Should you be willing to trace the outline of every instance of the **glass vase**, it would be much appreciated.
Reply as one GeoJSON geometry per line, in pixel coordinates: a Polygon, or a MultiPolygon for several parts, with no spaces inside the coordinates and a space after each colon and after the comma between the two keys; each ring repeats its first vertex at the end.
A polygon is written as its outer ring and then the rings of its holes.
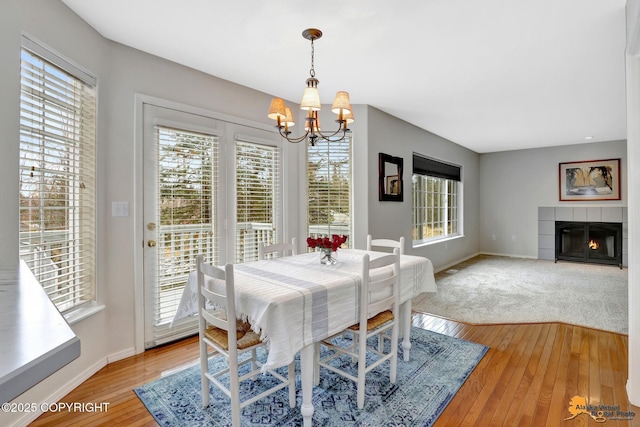
{"type": "Polygon", "coordinates": [[[320,263],[326,265],[335,265],[337,262],[333,255],[333,252],[331,248],[321,248],[322,258],[320,259],[320,263]]]}

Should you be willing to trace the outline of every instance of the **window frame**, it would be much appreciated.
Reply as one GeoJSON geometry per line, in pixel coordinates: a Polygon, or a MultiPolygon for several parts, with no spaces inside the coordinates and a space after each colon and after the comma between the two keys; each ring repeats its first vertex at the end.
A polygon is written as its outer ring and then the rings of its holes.
{"type": "Polygon", "coordinates": [[[69,322],[75,322],[101,309],[97,304],[97,208],[97,78],[28,36],[23,34],[21,53],[20,142],[20,201],[19,252],[52,301],[69,322]],[[51,185],[56,181],[57,203],[52,192],[42,192],[33,188],[51,185]],[[63,217],[63,229],[45,219],[56,212],[58,217],[63,217]]]}
{"type": "Polygon", "coordinates": [[[258,259],[257,245],[262,242],[266,244],[279,243],[282,239],[284,234],[283,229],[283,181],[282,177],[283,159],[283,152],[281,144],[245,135],[236,135],[234,139],[234,195],[235,233],[234,239],[235,255],[235,262],[239,263],[251,261],[258,259]],[[239,244],[242,239],[239,235],[241,231],[239,225],[242,221],[240,217],[238,183],[239,178],[238,171],[238,150],[243,145],[252,147],[265,153],[269,152],[273,155],[271,166],[270,200],[265,201],[271,205],[271,227],[260,223],[255,231],[250,247],[242,251],[239,244]]]}
{"type": "Polygon", "coordinates": [[[412,246],[417,247],[435,243],[463,236],[462,205],[462,167],[422,156],[414,153],[413,158],[414,162],[412,178],[412,246]],[[429,227],[429,222],[434,228],[438,228],[442,231],[436,235],[429,235],[426,231],[419,233],[419,228],[429,227]],[[455,202],[451,203],[451,196],[455,196],[455,202]],[[433,221],[427,221],[430,215],[433,221]],[[433,217],[438,217],[434,222],[433,217]],[[455,230],[451,229],[455,224],[455,230]]]}
{"type": "MultiPolygon", "coordinates": [[[[346,235],[348,236],[345,246],[349,248],[353,247],[354,236],[353,209],[354,200],[353,177],[354,166],[353,145],[353,134],[349,134],[343,140],[331,139],[327,142],[326,140],[318,140],[314,146],[308,144],[305,153],[305,178],[306,208],[305,212],[306,218],[305,225],[306,237],[310,237],[329,236],[333,234],[346,235]],[[311,216],[310,211],[312,207],[311,202],[312,189],[310,187],[310,152],[315,151],[322,156],[322,160],[329,158],[334,154],[331,149],[332,144],[339,144],[341,147],[344,143],[348,144],[348,150],[342,149],[342,152],[348,152],[348,173],[341,175],[346,177],[346,181],[348,184],[348,208],[349,212],[346,216],[346,224],[342,225],[335,224],[332,228],[332,223],[322,224],[311,224],[310,221],[311,216]],[[326,151],[320,152],[324,144],[327,148],[326,151]],[[326,230],[320,231],[325,226],[326,230]]],[[[326,178],[330,176],[330,168],[327,168],[326,178]]],[[[344,205],[338,205],[340,209],[344,205]]],[[[328,191],[332,191],[329,186],[328,191]]]]}

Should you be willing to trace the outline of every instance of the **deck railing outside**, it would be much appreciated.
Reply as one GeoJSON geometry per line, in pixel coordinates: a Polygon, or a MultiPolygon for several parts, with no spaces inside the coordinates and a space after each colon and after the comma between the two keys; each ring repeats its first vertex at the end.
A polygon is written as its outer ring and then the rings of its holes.
{"type": "MultiPolygon", "coordinates": [[[[189,273],[195,269],[196,256],[202,254],[216,265],[218,258],[216,248],[218,242],[207,224],[188,224],[183,225],[159,226],[157,246],[158,254],[157,278],[158,282],[158,318],[162,322],[171,320],[176,310],[189,273]]],[[[62,231],[32,232],[21,233],[21,241],[30,243],[22,245],[20,256],[32,266],[34,270],[40,272],[41,282],[50,289],[56,289],[57,276],[62,276],[67,254],[52,246],[55,242],[66,241],[68,232],[62,231]]],[[[245,222],[236,224],[236,264],[258,259],[258,246],[260,242],[270,243],[274,241],[274,232],[272,223],[245,222]]],[[[349,234],[348,226],[336,225],[309,226],[310,235],[314,237],[332,234],[349,234]]]]}

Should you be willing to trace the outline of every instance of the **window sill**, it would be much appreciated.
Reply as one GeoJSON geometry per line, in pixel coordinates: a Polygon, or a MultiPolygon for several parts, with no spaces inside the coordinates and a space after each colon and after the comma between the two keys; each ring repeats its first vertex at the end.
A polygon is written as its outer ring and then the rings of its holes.
{"type": "Polygon", "coordinates": [[[431,240],[418,243],[414,243],[411,248],[417,248],[429,246],[441,243],[444,243],[463,238],[465,236],[462,234],[458,234],[460,235],[457,235],[441,238],[431,240]]]}
{"type": "Polygon", "coordinates": [[[65,318],[70,325],[72,325],[92,316],[105,309],[105,305],[100,305],[94,302],[92,303],[76,309],[64,314],[65,318]]]}

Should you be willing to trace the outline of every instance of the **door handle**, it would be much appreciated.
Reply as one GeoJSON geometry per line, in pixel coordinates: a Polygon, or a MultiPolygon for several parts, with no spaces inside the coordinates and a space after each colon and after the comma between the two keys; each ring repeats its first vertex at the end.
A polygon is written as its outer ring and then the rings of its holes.
{"type": "Polygon", "coordinates": [[[156,241],[154,240],[148,240],[147,245],[149,247],[156,247],[156,241]]]}

